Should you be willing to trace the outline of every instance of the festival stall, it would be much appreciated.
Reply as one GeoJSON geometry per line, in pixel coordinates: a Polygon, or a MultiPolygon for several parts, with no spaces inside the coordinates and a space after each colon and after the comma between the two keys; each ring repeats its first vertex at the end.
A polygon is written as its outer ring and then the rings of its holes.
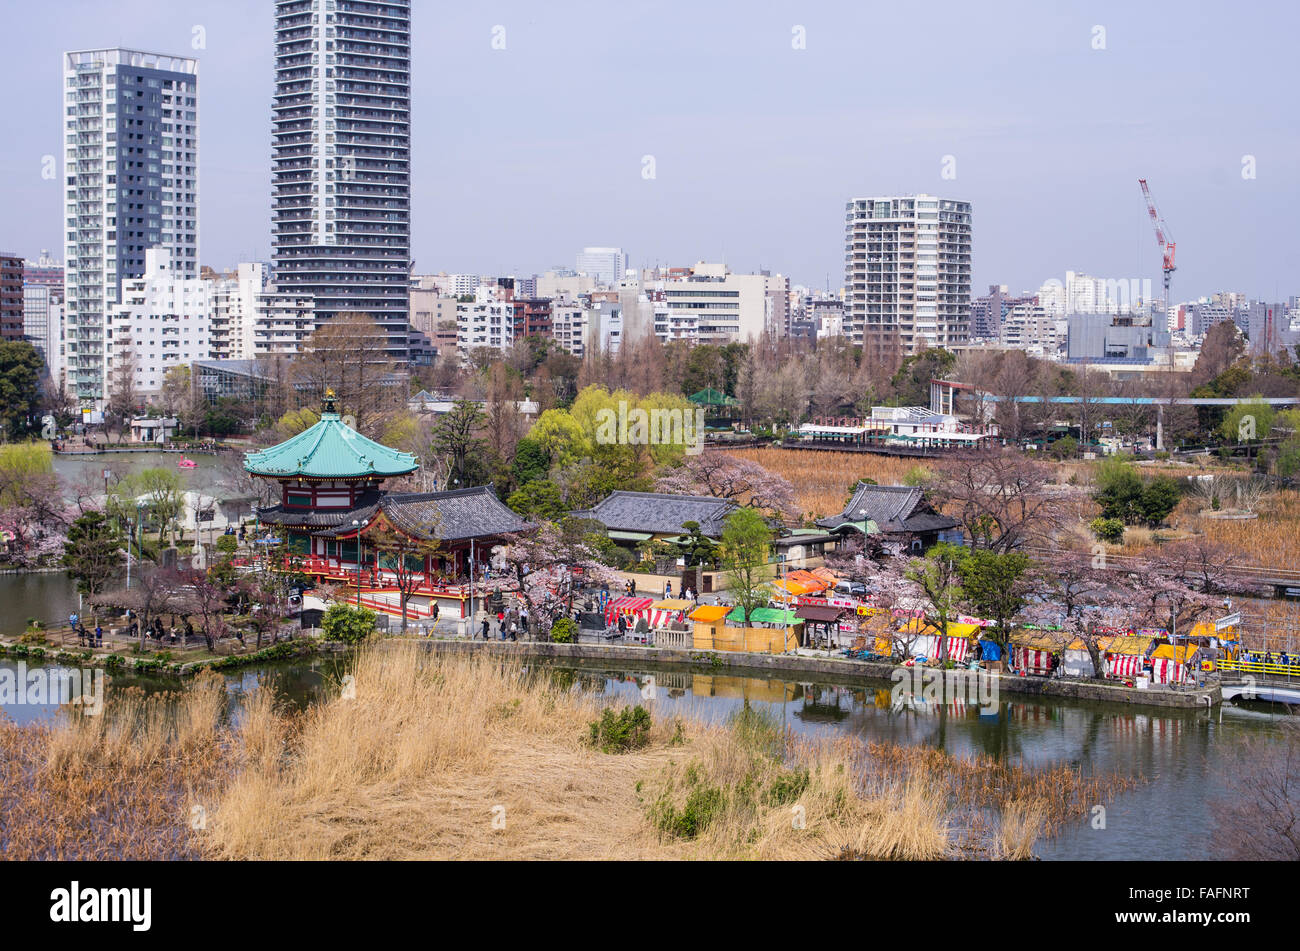
{"type": "Polygon", "coordinates": [[[1116,635],[1102,638],[1098,643],[1103,659],[1105,677],[1109,679],[1130,679],[1142,675],[1146,658],[1154,642],[1152,637],[1144,635],[1116,635]]]}
{"type": "MultiPolygon", "coordinates": [[[[910,652],[913,657],[924,657],[928,660],[936,660],[941,656],[942,642],[938,630],[922,618],[912,618],[905,623],[902,629],[904,636],[915,635],[910,652]]],[[[947,626],[948,659],[959,665],[967,662],[971,651],[972,643],[971,638],[978,635],[980,629],[977,625],[949,622],[947,626]]]]}
{"type": "Polygon", "coordinates": [[[649,611],[654,602],[654,598],[637,596],[624,596],[610,601],[605,610],[605,617],[607,626],[613,626],[620,615],[626,616],[630,624],[635,624],[636,618],[648,618],[649,611]]]}
{"type": "Polygon", "coordinates": [[[1195,645],[1177,645],[1164,644],[1157,647],[1150,655],[1152,675],[1152,682],[1157,684],[1170,683],[1187,683],[1191,678],[1192,664],[1199,663],[1199,648],[1195,645]]]}
{"type": "Polygon", "coordinates": [[[787,576],[789,580],[804,586],[807,593],[814,593],[823,591],[832,586],[833,582],[828,582],[814,573],[803,569],[798,569],[790,572],[787,576]]]}
{"type": "Polygon", "coordinates": [[[651,628],[663,628],[683,622],[688,612],[694,610],[695,605],[692,601],[684,599],[664,599],[651,603],[648,609],[647,618],[651,628]]]}

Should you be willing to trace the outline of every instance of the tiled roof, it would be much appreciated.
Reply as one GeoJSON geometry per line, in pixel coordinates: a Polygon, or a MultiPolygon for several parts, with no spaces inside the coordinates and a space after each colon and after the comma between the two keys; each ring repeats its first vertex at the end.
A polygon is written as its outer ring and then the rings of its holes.
{"type": "Polygon", "coordinates": [[[531,529],[531,525],[499,501],[492,489],[485,486],[438,493],[398,493],[363,497],[364,504],[348,510],[302,514],[276,506],[259,510],[259,516],[264,523],[307,527],[317,529],[312,533],[319,537],[337,537],[353,534],[353,520],[364,525],[381,513],[399,530],[414,537],[452,541],[517,533],[531,529]]]}
{"type": "Polygon", "coordinates": [[[246,454],[244,467],[251,474],[267,477],[339,478],[371,476],[387,477],[407,474],[419,468],[415,456],[391,449],[365,437],[343,423],[337,413],[324,413],[318,423],[298,435],[267,449],[246,454]]]}
{"type": "Polygon", "coordinates": [[[956,520],[936,513],[925,500],[922,490],[918,487],[884,486],[865,483],[859,485],[842,514],[818,520],[816,525],[832,530],[847,526],[860,526],[865,520],[875,522],[881,533],[932,532],[956,528],[960,523],[956,520]]]}
{"type": "Polygon", "coordinates": [[[726,517],[738,507],[732,500],[710,497],[646,493],[617,490],[596,505],[586,516],[602,522],[609,530],[680,534],[685,533],[684,524],[690,521],[698,522],[703,535],[713,538],[721,537],[726,517]]]}

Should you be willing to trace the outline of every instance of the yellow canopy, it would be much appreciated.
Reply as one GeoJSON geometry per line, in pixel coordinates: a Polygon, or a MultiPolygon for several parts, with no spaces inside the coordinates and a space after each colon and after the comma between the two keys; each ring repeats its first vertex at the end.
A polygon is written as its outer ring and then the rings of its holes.
{"type": "Polygon", "coordinates": [[[1104,652],[1127,655],[1143,655],[1152,642],[1153,638],[1145,636],[1127,635],[1116,635],[1100,638],[1098,642],[1099,648],[1104,652]]]}
{"type": "Polygon", "coordinates": [[[657,610],[668,610],[677,611],[684,610],[694,607],[694,602],[683,599],[665,599],[655,602],[650,605],[650,609],[657,610]]]}
{"type": "Polygon", "coordinates": [[[1152,653],[1151,657],[1169,660],[1174,660],[1178,663],[1189,663],[1189,658],[1194,656],[1199,649],[1197,645],[1178,645],[1176,649],[1173,645],[1164,644],[1157,647],[1152,653]]]}
{"type": "Polygon", "coordinates": [[[733,608],[728,606],[712,605],[704,605],[697,608],[689,617],[691,620],[706,623],[712,623],[721,620],[731,613],[733,608]]]}

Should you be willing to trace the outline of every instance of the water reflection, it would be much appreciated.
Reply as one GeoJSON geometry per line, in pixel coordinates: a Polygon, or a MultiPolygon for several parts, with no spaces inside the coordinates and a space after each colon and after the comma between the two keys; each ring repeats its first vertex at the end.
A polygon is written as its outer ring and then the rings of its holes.
{"type": "MultiPolygon", "coordinates": [[[[915,698],[895,704],[889,683],[825,683],[657,668],[613,669],[600,664],[538,663],[529,668],[565,688],[612,700],[646,705],[656,719],[682,716],[721,724],[747,706],[761,708],[794,733],[811,737],[851,736],[866,742],[930,745],[959,757],[983,755],[1033,768],[1063,763],[1086,772],[1114,773],[1143,780],[1110,802],[1095,804],[1105,809],[1105,828],[1096,828],[1082,817],[1039,846],[1044,859],[1188,859],[1208,857],[1213,828],[1209,802],[1222,791],[1236,740],[1274,730],[1279,718],[1271,711],[1225,707],[1211,711],[1167,711],[1116,704],[1013,699],[985,707],[964,701],[941,703],[915,698]]],[[[330,657],[268,665],[224,674],[231,701],[228,715],[237,721],[245,699],[255,690],[268,686],[286,710],[300,711],[340,684],[350,660],[330,657]]],[[[176,680],[117,674],[108,689],[135,686],[151,691],[177,690],[176,680]]],[[[0,705],[21,723],[51,712],[54,707],[0,705]]],[[[14,664],[0,660],[0,671],[14,664]]]]}

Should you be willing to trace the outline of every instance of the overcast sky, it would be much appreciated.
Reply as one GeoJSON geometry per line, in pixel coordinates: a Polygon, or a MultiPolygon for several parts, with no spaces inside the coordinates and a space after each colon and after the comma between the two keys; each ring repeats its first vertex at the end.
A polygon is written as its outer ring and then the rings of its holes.
{"type": "MultiPolygon", "coordinates": [[[[828,0],[631,0],[457,3],[413,0],[413,254],[418,272],[529,273],[572,264],[582,245],[622,245],[635,266],[725,259],[735,270],[766,268],[817,287],[843,282],[843,205],[850,197],[926,192],[973,202],[974,293],[995,282],[1027,290],[1070,269],[1114,279],[1159,278],[1159,255],[1136,180],[1146,177],[1178,243],[1177,300],[1229,289],[1269,298],[1300,293],[1297,226],[1300,209],[1300,91],[1295,55],[1300,5],[1293,2],[872,2],[828,0]],[[1255,178],[1243,178],[1243,156],[1253,156],[1255,178]],[[504,27],[505,50],[492,48],[496,26],[504,27]],[[654,156],[654,179],[642,176],[646,155],[654,156]]],[[[44,247],[62,257],[60,187],[40,177],[42,156],[61,153],[61,52],[120,45],[200,58],[201,252],[203,263],[219,268],[269,256],[273,2],[264,0],[1,0],[0,56],[9,89],[0,144],[0,247],[33,257],[44,247]]]]}

